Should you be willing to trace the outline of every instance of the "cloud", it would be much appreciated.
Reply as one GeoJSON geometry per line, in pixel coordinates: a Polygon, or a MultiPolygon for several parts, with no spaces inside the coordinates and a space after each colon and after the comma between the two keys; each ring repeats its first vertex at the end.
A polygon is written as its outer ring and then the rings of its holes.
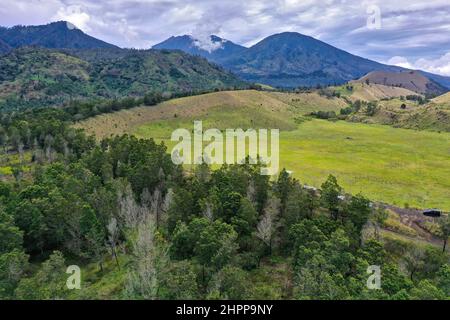
{"type": "Polygon", "coordinates": [[[77,5],[72,5],[67,7],[61,7],[55,15],[51,19],[54,21],[58,21],[60,20],[67,21],[74,25],[78,28],[85,30],[87,32],[91,31],[89,24],[90,18],[89,14],[85,12],[81,6],[77,5]]]}
{"type": "Polygon", "coordinates": [[[223,42],[219,41],[215,42],[211,39],[211,35],[215,35],[220,33],[220,25],[212,21],[206,21],[201,23],[197,24],[196,28],[193,30],[192,35],[195,40],[194,43],[198,48],[208,51],[210,53],[214,51],[223,47],[223,42]]]}
{"type": "Polygon", "coordinates": [[[220,44],[211,43],[208,33],[213,33],[221,37],[243,45],[251,45],[272,34],[287,31],[295,31],[312,36],[355,54],[380,61],[386,61],[395,56],[405,57],[409,61],[417,61],[423,58],[419,65],[446,72],[445,61],[434,62],[433,57],[438,56],[445,60],[446,53],[450,51],[450,5],[448,0],[398,0],[394,1],[370,0],[229,0],[225,1],[207,0],[111,0],[107,1],[89,0],[18,0],[12,1],[0,0],[1,24],[8,26],[19,24],[41,24],[63,19],[72,23],[82,30],[93,36],[123,47],[147,48],[173,35],[192,34],[199,40],[198,45],[209,50],[215,50],[220,44]],[[380,9],[381,29],[368,28],[367,22],[370,15],[367,9],[375,6],[380,9]]]}
{"type": "Polygon", "coordinates": [[[410,69],[418,69],[446,76],[450,76],[450,52],[446,53],[446,54],[435,59],[428,59],[422,58],[417,60],[413,63],[409,62],[407,58],[398,56],[392,58],[388,60],[388,64],[390,64],[410,69]]]}
{"type": "Polygon", "coordinates": [[[395,56],[388,60],[387,63],[388,64],[410,69],[415,69],[405,57],[397,56],[395,56]]]}

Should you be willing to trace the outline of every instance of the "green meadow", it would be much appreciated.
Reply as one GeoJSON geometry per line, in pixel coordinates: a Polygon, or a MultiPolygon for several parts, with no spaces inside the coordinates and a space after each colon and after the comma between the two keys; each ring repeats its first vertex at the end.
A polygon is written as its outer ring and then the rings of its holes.
{"type": "MultiPolygon", "coordinates": [[[[203,122],[204,129],[213,128],[281,128],[280,143],[280,167],[292,171],[294,176],[304,183],[318,188],[330,173],[335,175],[346,191],[353,194],[361,193],[374,200],[401,206],[424,208],[434,207],[450,211],[450,134],[394,128],[388,126],[353,123],[342,121],[333,122],[313,119],[295,124],[283,117],[267,122],[268,117],[254,113],[249,117],[248,109],[230,112],[216,110],[210,112],[203,122]]],[[[175,143],[170,141],[171,132],[178,128],[193,129],[193,119],[175,119],[161,120],[137,127],[133,132],[138,137],[147,138],[151,137],[166,143],[170,149],[175,143]]]]}

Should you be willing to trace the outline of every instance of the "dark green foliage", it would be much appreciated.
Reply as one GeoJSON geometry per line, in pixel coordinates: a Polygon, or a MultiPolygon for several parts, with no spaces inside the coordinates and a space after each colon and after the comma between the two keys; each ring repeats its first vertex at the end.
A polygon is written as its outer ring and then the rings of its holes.
{"type": "Polygon", "coordinates": [[[164,53],[156,50],[92,49],[53,50],[34,47],[26,47],[17,49],[6,55],[0,57],[0,109],[11,110],[49,106],[69,106],[73,115],[79,115],[74,119],[78,120],[101,113],[130,108],[138,104],[153,105],[161,101],[164,95],[168,96],[187,95],[219,89],[242,88],[246,87],[244,83],[233,75],[199,57],[195,57],[179,52],[164,53]],[[96,108],[84,104],[87,100],[89,104],[94,104],[96,108]],[[74,109],[80,109],[75,114],[74,109]]]}
{"type": "Polygon", "coordinates": [[[172,162],[165,145],[127,135],[105,139],[99,143],[68,126],[73,115],[66,110],[42,109],[9,114],[2,117],[3,147],[11,152],[23,148],[34,155],[32,171],[19,179],[0,183],[0,299],[66,299],[85,296],[68,291],[65,286],[67,265],[73,262],[85,266],[95,266],[94,279],[84,284],[98,290],[114,274],[118,283],[113,297],[143,299],[278,299],[282,298],[313,299],[444,299],[449,293],[448,255],[439,248],[427,249],[412,245],[397,245],[363,237],[367,223],[382,223],[382,212],[361,195],[352,196],[345,193],[334,176],[329,176],[320,190],[311,190],[289,176],[284,169],[274,181],[259,174],[259,167],[247,165],[226,165],[213,171],[206,165],[199,166],[187,174],[172,162]],[[367,266],[380,265],[382,272],[382,290],[370,290],[366,288],[367,266]]]}

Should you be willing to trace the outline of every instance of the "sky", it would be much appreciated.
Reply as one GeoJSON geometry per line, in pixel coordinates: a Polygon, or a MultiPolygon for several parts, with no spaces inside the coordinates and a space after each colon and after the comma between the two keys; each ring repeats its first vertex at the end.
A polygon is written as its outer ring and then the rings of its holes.
{"type": "Polygon", "coordinates": [[[83,31],[95,37],[122,47],[149,48],[173,35],[190,34],[199,39],[201,45],[208,47],[208,34],[214,34],[244,46],[250,46],[272,34],[288,31],[297,32],[311,36],[354,54],[377,61],[431,72],[450,76],[450,0],[444,0],[280,0],[88,0],[0,0],[0,25],[8,27],[16,25],[37,25],[62,20],[69,21],[83,31]]]}

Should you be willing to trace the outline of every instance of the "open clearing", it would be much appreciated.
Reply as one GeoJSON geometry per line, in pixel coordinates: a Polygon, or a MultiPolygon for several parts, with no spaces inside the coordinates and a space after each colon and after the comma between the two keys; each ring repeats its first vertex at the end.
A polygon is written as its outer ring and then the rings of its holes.
{"type": "Polygon", "coordinates": [[[339,110],[341,106],[339,99],[330,100],[311,93],[310,97],[292,94],[296,97],[276,93],[244,91],[240,92],[223,92],[200,96],[172,100],[154,107],[141,107],[97,117],[77,125],[101,138],[111,134],[132,133],[139,137],[161,139],[170,147],[174,145],[169,139],[173,130],[179,128],[193,129],[193,120],[203,120],[204,129],[213,128],[280,128],[280,164],[287,169],[293,171],[293,175],[304,183],[319,187],[329,174],[334,174],[346,191],[355,194],[360,192],[372,199],[400,206],[408,206],[420,208],[436,207],[450,212],[450,133],[408,130],[379,125],[372,125],[340,121],[334,122],[323,120],[305,120],[301,115],[311,112],[311,108],[332,108],[330,103],[334,103],[335,110],[339,110]],[[316,106],[301,107],[309,99],[319,101],[316,106]]]}

